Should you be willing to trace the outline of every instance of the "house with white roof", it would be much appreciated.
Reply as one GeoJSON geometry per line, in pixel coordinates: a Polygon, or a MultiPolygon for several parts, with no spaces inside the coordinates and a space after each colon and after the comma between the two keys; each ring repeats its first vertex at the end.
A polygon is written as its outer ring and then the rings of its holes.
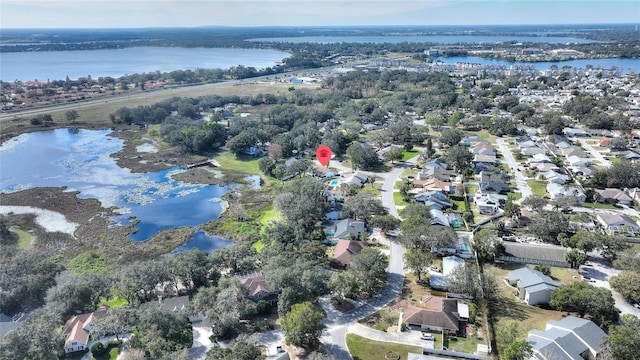
{"type": "Polygon", "coordinates": [[[546,185],[546,189],[552,199],[556,200],[562,197],[568,197],[575,198],[579,203],[583,203],[586,199],[586,195],[579,187],[575,186],[570,186],[562,185],[555,183],[550,183],[546,185]]]}
{"type": "Polygon", "coordinates": [[[507,280],[508,282],[517,288],[517,296],[526,303],[530,305],[537,305],[548,304],[551,299],[551,293],[558,288],[561,284],[540,272],[526,267],[508,272],[507,280]]]}
{"type": "Polygon", "coordinates": [[[571,316],[568,316],[559,321],[548,320],[545,331],[541,331],[536,329],[529,331],[526,341],[531,344],[533,352],[533,359],[548,360],[595,360],[602,350],[601,346],[605,341],[606,333],[595,324],[592,321],[571,316]]]}

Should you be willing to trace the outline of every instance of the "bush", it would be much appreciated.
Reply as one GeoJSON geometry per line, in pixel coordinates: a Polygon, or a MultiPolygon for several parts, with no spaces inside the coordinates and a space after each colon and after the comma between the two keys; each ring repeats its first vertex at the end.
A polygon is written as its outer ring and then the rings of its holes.
{"type": "Polygon", "coordinates": [[[551,270],[549,266],[545,265],[536,265],[534,268],[534,270],[539,271],[545,275],[550,276],[551,274],[551,270]]]}
{"type": "Polygon", "coordinates": [[[473,303],[469,305],[469,322],[471,323],[475,323],[475,321],[477,314],[477,305],[474,303],[473,303]]]}
{"type": "Polygon", "coordinates": [[[108,348],[105,348],[104,344],[100,342],[95,342],[91,347],[91,352],[94,356],[103,354],[107,349],[108,348]]]}

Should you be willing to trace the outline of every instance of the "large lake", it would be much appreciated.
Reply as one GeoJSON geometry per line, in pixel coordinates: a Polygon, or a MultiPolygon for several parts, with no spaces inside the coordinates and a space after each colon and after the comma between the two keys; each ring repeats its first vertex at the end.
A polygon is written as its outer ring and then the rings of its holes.
{"type": "Polygon", "coordinates": [[[406,42],[411,43],[484,43],[509,42],[515,41],[520,42],[548,43],[555,44],[578,43],[589,43],[595,41],[583,39],[568,37],[538,36],[529,36],[525,35],[511,36],[448,35],[425,35],[421,36],[417,35],[413,36],[409,35],[392,35],[388,36],[313,36],[260,38],[250,39],[247,41],[278,42],[305,43],[318,43],[322,44],[343,43],[372,43],[376,44],[389,43],[394,43],[394,44],[406,42]]]}
{"type": "Polygon", "coordinates": [[[225,69],[239,65],[260,69],[273,66],[278,62],[289,56],[286,52],[262,49],[226,48],[188,48],[166,47],[132,47],[134,48],[115,49],[66,51],[32,52],[0,53],[0,80],[10,82],[17,80],[23,81],[34,80],[44,81],[49,80],[64,80],[68,75],[72,80],[90,75],[94,78],[109,76],[117,77],[129,74],[158,71],[163,72],[203,68],[209,69],[218,68],[225,69]]]}
{"type": "MultiPolygon", "coordinates": [[[[69,190],[78,190],[80,198],[97,198],[105,207],[116,206],[121,214],[113,219],[124,226],[135,219],[140,221],[136,226],[137,231],[129,237],[135,241],[144,241],[163,229],[184,226],[196,226],[218,218],[225,206],[220,197],[227,192],[226,188],[215,185],[195,185],[172,180],[171,175],[185,170],[176,167],[168,170],[149,173],[133,173],[128,169],[119,167],[110,155],[120,150],[124,144],[122,140],[108,135],[110,131],[78,130],[58,129],[20,135],[4,143],[0,148],[0,192],[10,192],[39,187],[58,187],[67,186],[69,190]]],[[[221,239],[207,237],[202,233],[197,233],[190,243],[181,248],[199,247],[208,251],[231,244],[221,239]]]]}

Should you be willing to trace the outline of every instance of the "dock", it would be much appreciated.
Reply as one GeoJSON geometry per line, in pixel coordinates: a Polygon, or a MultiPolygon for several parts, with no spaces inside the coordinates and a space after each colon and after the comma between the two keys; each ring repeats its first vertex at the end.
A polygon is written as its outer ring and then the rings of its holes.
{"type": "Polygon", "coordinates": [[[206,166],[221,167],[217,160],[213,159],[209,159],[204,161],[187,165],[186,168],[189,169],[195,168],[198,167],[206,166]]]}

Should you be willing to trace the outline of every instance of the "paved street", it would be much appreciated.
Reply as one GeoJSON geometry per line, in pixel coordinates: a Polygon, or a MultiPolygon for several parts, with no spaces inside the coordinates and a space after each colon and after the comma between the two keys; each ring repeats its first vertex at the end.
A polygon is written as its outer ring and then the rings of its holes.
{"type": "MultiPolygon", "coordinates": [[[[328,317],[323,321],[327,328],[323,333],[321,340],[329,352],[337,359],[351,359],[345,340],[347,330],[351,324],[379,310],[398,297],[401,290],[404,278],[404,247],[391,237],[390,242],[390,253],[387,279],[382,289],[378,295],[361,303],[353,310],[347,313],[341,313],[332,308],[329,296],[320,298],[320,302],[328,317]]],[[[368,175],[374,175],[384,178],[382,190],[382,203],[391,215],[398,216],[393,196],[394,185],[407,165],[398,165],[389,172],[381,173],[361,172],[368,175]]],[[[333,160],[329,165],[345,171],[353,171],[333,160]]],[[[409,163],[415,162],[418,158],[414,158],[409,163]]]]}
{"type": "Polygon", "coordinates": [[[612,163],[603,156],[600,152],[596,150],[589,144],[588,144],[586,140],[582,139],[577,139],[580,143],[582,147],[604,166],[607,167],[611,166],[612,163]]]}
{"type": "Polygon", "coordinates": [[[617,292],[610,287],[609,281],[609,277],[618,275],[620,271],[611,267],[611,266],[603,261],[599,254],[591,252],[591,256],[592,260],[587,264],[580,266],[580,274],[584,277],[588,277],[593,282],[589,282],[592,286],[602,287],[611,290],[613,296],[617,307],[621,312],[621,314],[631,314],[640,317],[640,310],[630,304],[617,292]]]}
{"type": "Polygon", "coordinates": [[[522,174],[518,169],[517,163],[513,155],[508,146],[503,138],[498,137],[496,140],[499,147],[506,161],[508,166],[513,170],[515,178],[516,185],[518,190],[522,195],[521,199],[517,202],[520,202],[527,197],[532,195],[531,189],[527,183],[526,180],[522,174]]]}

